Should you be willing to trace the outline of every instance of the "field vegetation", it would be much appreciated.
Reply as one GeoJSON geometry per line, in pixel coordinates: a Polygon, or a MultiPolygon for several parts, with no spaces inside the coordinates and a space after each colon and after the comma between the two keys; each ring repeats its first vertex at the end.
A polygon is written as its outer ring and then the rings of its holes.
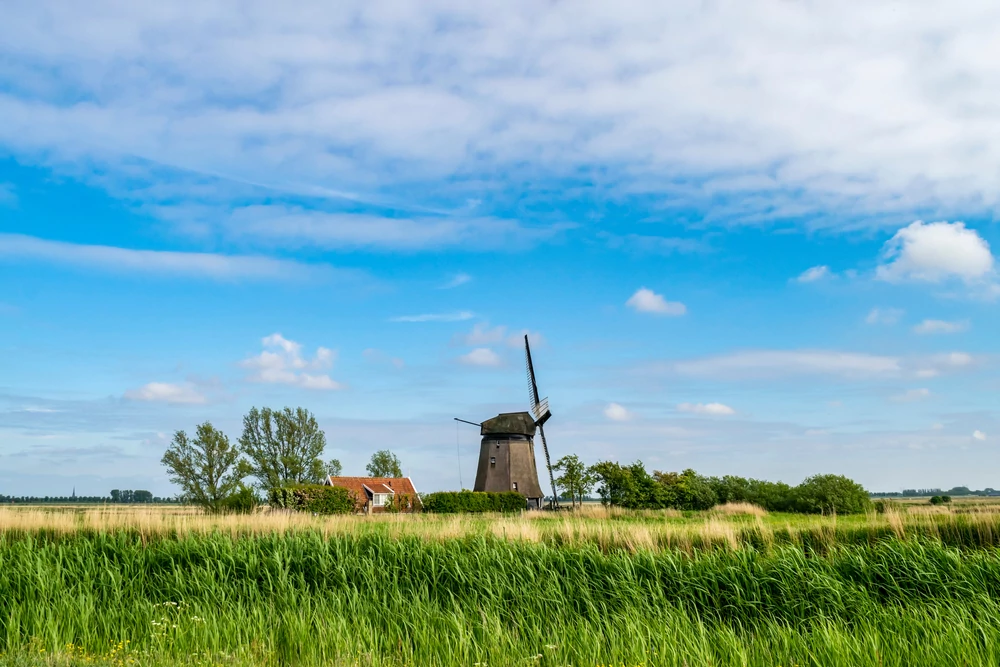
{"type": "Polygon", "coordinates": [[[892,504],[881,511],[847,517],[772,513],[750,504],[724,504],[707,511],[631,511],[590,506],[565,514],[320,516],[282,511],[210,516],[187,507],[97,508],[0,508],[0,650],[4,664],[437,665],[982,665],[1000,663],[1000,504],[964,502],[933,506],[892,504]]]}

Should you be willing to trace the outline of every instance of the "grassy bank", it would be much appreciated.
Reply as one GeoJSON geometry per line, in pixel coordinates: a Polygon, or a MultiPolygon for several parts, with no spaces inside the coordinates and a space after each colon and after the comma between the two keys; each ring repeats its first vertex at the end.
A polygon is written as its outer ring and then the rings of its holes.
{"type": "MultiPolygon", "coordinates": [[[[483,528],[441,538],[430,533],[448,522],[417,520],[424,534],[390,534],[390,527],[404,523],[385,520],[325,531],[305,524],[283,531],[145,531],[121,526],[108,530],[7,530],[0,534],[0,649],[7,664],[146,664],[571,665],[982,665],[1000,663],[1000,552],[992,548],[948,547],[939,539],[885,537],[868,542],[825,545],[821,552],[798,543],[685,550],[608,547],[590,539],[577,542],[503,537],[483,528]]],[[[605,525],[644,526],[652,517],[590,519],[605,525]]],[[[757,516],[732,519],[732,525],[774,520],[757,516]]],[[[524,519],[521,524],[544,526],[547,519],[524,519]]]]}

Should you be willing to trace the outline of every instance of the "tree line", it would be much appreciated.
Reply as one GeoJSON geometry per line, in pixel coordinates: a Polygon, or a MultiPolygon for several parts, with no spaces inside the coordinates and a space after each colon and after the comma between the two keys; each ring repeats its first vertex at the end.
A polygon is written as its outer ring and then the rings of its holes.
{"type": "MultiPolygon", "coordinates": [[[[256,491],[267,493],[274,489],[297,485],[322,483],[328,475],[336,477],[342,475],[342,465],[338,459],[323,460],[323,453],[327,445],[325,434],[310,411],[303,408],[274,410],[254,407],[243,418],[243,432],[235,443],[224,433],[207,421],[197,426],[192,438],[183,430],[176,432],[161,461],[168,471],[170,481],[180,487],[182,500],[201,506],[209,512],[248,510],[259,502],[256,491]],[[246,482],[248,478],[255,480],[251,485],[246,482]]],[[[366,470],[371,477],[402,477],[402,467],[398,457],[388,450],[382,450],[374,454],[366,470]]]]}
{"type": "Polygon", "coordinates": [[[955,497],[972,496],[989,496],[1000,495],[1000,491],[989,487],[979,490],[973,490],[965,486],[957,486],[947,490],[943,490],[939,488],[913,489],[905,489],[901,492],[876,492],[871,494],[872,497],[877,498],[918,497],[949,496],[955,497]]]}
{"type": "Polygon", "coordinates": [[[138,503],[168,503],[179,502],[174,498],[166,498],[155,496],[150,492],[145,490],[123,490],[113,489],[108,496],[22,496],[0,495],[0,503],[50,504],[74,504],[123,503],[127,504],[138,503]]]}
{"type": "Polygon", "coordinates": [[[559,459],[552,468],[561,474],[555,481],[574,506],[596,487],[602,503],[629,509],[659,509],[704,510],[723,503],[748,502],[774,512],[833,513],[845,514],[862,512],[871,507],[870,494],[859,484],[841,475],[816,475],[793,487],[781,482],[772,482],[735,476],[703,477],[690,468],[681,472],[647,471],[641,461],[626,465],[606,460],[587,467],[575,454],[559,459]]]}

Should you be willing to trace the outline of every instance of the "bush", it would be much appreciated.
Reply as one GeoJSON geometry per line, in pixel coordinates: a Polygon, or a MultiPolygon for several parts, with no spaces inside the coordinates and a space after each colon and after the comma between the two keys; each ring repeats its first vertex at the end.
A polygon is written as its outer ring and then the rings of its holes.
{"type": "Polygon", "coordinates": [[[239,514],[252,514],[260,506],[260,500],[251,488],[241,484],[240,488],[231,495],[223,499],[220,503],[220,511],[224,513],[239,514]]]}
{"type": "Polygon", "coordinates": [[[476,513],[493,512],[510,513],[525,510],[527,506],[525,497],[516,492],[475,492],[466,490],[459,492],[437,492],[424,495],[421,501],[424,511],[435,513],[476,513]]]}
{"type": "Polygon", "coordinates": [[[303,511],[319,514],[347,514],[360,511],[362,503],[355,493],[342,487],[319,485],[296,485],[272,489],[269,493],[269,502],[273,507],[303,511]]]}
{"type": "Polygon", "coordinates": [[[930,498],[929,502],[933,505],[947,504],[951,502],[952,500],[951,496],[947,495],[935,495],[930,498]]]}
{"type": "Polygon", "coordinates": [[[871,507],[871,501],[868,493],[861,485],[844,476],[827,474],[810,477],[794,489],[795,504],[797,511],[805,513],[842,514],[863,513],[871,507]]]}
{"type": "Polygon", "coordinates": [[[902,511],[902,504],[897,501],[890,499],[879,499],[874,502],[874,508],[877,514],[883,514],[902,511]]]}

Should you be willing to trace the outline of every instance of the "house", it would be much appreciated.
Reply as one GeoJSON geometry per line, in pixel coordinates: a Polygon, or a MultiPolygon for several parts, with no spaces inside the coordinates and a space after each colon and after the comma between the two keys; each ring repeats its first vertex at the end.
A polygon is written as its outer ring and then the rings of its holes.
{"type": "Polygon", "coordinates": [[[379,513],[386,511],[386,505],[393,502],[402,512],[410,512],[419,507],[419,499],[413,483],[408,477],[398,478],[350,477],[334,477],[330,476],[324,481],[324,485],[341,487],[352,491],[358,500],[361,511],[367,514],[374,512],[379,513]]]}

